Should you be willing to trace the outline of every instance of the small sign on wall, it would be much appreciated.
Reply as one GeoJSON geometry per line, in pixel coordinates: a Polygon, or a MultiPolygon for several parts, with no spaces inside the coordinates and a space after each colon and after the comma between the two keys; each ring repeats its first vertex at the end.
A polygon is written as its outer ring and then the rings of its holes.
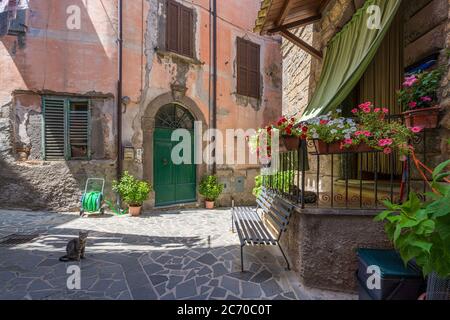
{"type": "Polygon", "coordinates": [[[143,161],[143,149],[141,148],[139,148],[135,150],[135,161],[138,163],[142,163],[143,161]]]}
{"type": "Polygon", "coordinates": [[[124,147],[124,160],[127,161],[133,161],[135,158],[134,152],[134,148],[132,147],[124,147]]]}

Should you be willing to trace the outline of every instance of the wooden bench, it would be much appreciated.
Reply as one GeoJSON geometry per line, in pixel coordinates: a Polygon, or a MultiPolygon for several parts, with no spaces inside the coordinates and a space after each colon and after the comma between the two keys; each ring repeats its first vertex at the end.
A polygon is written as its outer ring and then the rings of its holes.
{"type": "Polygon", "coordinates": [[[240,240],[241,248],[241,268],[244,272],[243,248],[247,245],[258,246],[265,246],[274,245],[278,246],[287,264],[287,269],[290,270],[289,262],[280,244],[280,240],[282,235],[287,229],[291,215],[294,209],[293,205],[287,202],[278,196],[270,193],[264,189],[261,194],[257,199],[257,207],[232,207],[232,229],[235,233],[235,228],[240,240]],[[266,218],[266,223],[262,220],[266,218]],[[271,227],[267,228],[269,223],[271,227]],[[263,217],[259,214],[262,213],[263,217]]]}

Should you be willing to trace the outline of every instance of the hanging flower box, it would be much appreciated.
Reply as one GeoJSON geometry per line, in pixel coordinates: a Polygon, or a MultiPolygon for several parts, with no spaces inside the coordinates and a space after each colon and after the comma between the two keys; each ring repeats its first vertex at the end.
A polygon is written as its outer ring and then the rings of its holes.
{"type": "Polygon", "coordinates": [[[301,138],[298,136],[282,136],[283,145],[287,152],[288,151],[297,151],[300,147],[301,138]]]}
{"type": "Polygon", "coordinates": [[[439,119],[440,107],[436,106],[437,98],[437,93],[440,87],[442,77],[444,73],[444,69],[440,67],[435,70],[423,72],[418,74],[411,74],[406,77],[402,88],[399,92],[399,100],[406,111],[404,114],[406,128],[412,128],[433,129],[438,127],[439,119]]]}
{"type": "Polygon", "coordinates": [[[418,110],[411,110],[404,112],[405,121],[406,127],[411,128],[418,127],[424,129],[433,129],[438,127],[439,123],[439,114],[441,109],[438,105],[437,107],[417,109],[418,110]]]}
{"type": "Polygon", "coordinates": [[[343,147],[341,142],[327,143],[321,140],[313,140],[315,148],[315,153],[322,155],[334,154],[355,153],[367,153],[377,151],[367,144],[368,143],[363,142],[358,145],[347,147],[343,147]]]}

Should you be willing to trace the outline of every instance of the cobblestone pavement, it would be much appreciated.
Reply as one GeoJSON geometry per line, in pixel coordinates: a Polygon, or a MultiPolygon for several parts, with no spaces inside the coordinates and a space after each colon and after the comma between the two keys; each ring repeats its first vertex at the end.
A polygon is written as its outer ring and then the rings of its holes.
{"type": "Polygon", "coordinates": [[[302,299],[302,293],[294,273],[286,271],[284,260],[276,247],[245,247],[246,273],[240,273],[240,249],[237,235],[231,232],[230,210],[194,210],[148,213],[139,218],[111,216],[79,218],[77,214],[7,211],[0,211],[0,238],[15,233],[40,235],[31,242],[11,247],[0,246],[0,299],[220,299],[302,299]],[[90,230],[85,260],[78,263],[60,263],[58,258],[65,254],[65,246],[68,241],[78,235],[79,230],[90,230]],[[79,265],[81,269],[81,290],[67,290],[68,265],[79,265]]]}

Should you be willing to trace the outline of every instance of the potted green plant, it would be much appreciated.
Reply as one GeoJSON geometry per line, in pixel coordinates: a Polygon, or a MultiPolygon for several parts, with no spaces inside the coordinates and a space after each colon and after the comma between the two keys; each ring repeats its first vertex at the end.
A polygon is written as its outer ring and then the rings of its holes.
{"type": "Polygon", "coordinates": [[[410,128],[415,127],[420,127],[424,129],[432,129],[438,127],[440,108],[437,104],[437,92],[440,86],[440,81],[443,74],[443,68],[439,68],[432,71],[409,75],[405,79],[402,90],[399,91],[399,101],[403,106],[405,111],[404,114],[406,126],[410,128]]]}
{"type": "Polygon", "coordinates": [[[140,181],[125,171],[119,182],[115,181],[113,183],[113,190],[119,194],[122,199],[129,207],[129,213],[133,216],[138,216],[141,214],[142,208],[143,203],[148,199],[149,195],[152,190],[152,186],[148,183],[144,181],[140,181]]]}
{"type": "Polygon", "coordinates": [[[214,207],[214,203],[219,197],[223,191],[224,185],[219,183],[218,180],[217,176],[212,175],[208,175],[203,177],[201,182],[199,186],[199,192],[201,195],[205,197],[205,207],[208,209],[213,209],[214,207]]]}
{"type": "MultiPolygon", "coordinates": [[[[433,181],[431,185],[433,192],[426,194],[429,201],[421,201],[418,194],[413,192],[409,194],[409,199],[401,205],[386,201],[387,210],[378,215],[375,220],[385,222],[385,229],[388,236],[395,246],[405,263],[415,260],[416,264],[421,267],[425,276],[429,276],[429,283],[439,276],[444,287],[444,292],[440,292],[440,297],[444,293],[444,299],[450,299],[450,185],[449,180],[450,172],[444,172],[450,164],[450,159],[437,167],[433,173],[433,181]]],[[[427,299],[431,299],[436,294],[434,285],[428,287],[427,299]]]]}

